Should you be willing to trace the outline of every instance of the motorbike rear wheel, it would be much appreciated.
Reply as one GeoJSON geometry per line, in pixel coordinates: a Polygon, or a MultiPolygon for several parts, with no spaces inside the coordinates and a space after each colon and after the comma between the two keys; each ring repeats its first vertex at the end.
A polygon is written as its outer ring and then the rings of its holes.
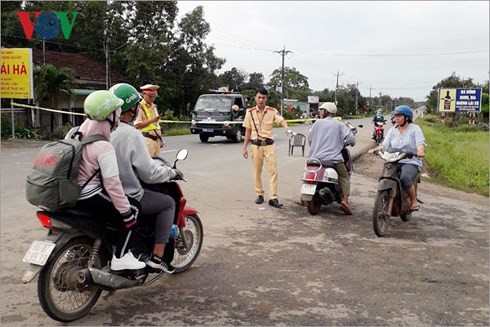
{"type": "Polygon", "coordinates": [[[306,205],[307,209],[310,214],[311,215],[315,215],[319,213],[321,208],[321,199],[320,199],[318,194],[315,194],[312,199],[311,201],[306,201],[306,205]]]}
{"type": "Polygon", "coordinates": [[[375,234],[379,237],[385,236],[385,234],[390,224],[390,213],[388,212],[390,197],[390,190],[382,190],[384,191],[379,191],[375,200],[373,211],[373,226],[375,234]]]}
{"type": "Polygon", "coordinates": [[[175,239],[175,250],[174,257],[172,264],[175,268],[175,272],[178,273],[183,272],[189,269],[197,258],[202,247],[203,241],[203,225],[197,213],[186,217],[184,232],[189,246],[186,247],[181,234],[179,233],[175,239]]]}
{"type": "MultiPolygon", "coordinates": [[[[68,322],[76,320],[84,316],[90,311],[97,301],[102,291],[102,290],[92,285],[83,285],[79,284],[77,279],[79,270],[87,268],[90,255],[92,250],[93,240],[88,238],[79,238],[71,240],[61,248],[41,271],[38,280],[38,296],[41,306],[47,315],[53,319],[62,322],[68,322]]],[[[101,257],[100,251],[94,266],[100,269],[103,261],[101,257]]]]}

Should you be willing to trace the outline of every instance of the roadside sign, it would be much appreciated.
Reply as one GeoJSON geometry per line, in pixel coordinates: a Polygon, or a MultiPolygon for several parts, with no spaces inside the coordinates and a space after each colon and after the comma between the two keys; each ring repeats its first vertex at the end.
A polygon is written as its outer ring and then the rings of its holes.
{"type": "Polygon", "coordinates": [[[438,96],[438,112],[480,112],[481,106],[482,88],[440,88],[438,96]]]}
{"type": "Polygon", "coordinates": [[[33,83],[33,74],[32,53],[32,49],[28,48],[1,48],[1,97],[5,99],[30,99],[34,98],[33,83]]]}

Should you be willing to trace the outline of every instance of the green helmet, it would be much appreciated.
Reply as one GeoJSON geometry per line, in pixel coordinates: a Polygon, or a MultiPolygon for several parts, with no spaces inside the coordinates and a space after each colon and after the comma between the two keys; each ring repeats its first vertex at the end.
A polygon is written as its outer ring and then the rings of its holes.
{"type": "Polygon", "coordinates": [[[116,96],[124,101],[124,102],[121,108],[123,112],[129,109],[135,104],[141,101],[141,96],[139,92],[131,85],[126,83],[117,83],[108,90],[116,96]]]}
{"type": "Polygon", "coordinates": [[[89,119],[100,121],[105,120],[112,113],[120,107],[125,102],[108,91],[102,90],[98,90],[88,95],[84,102],[84,111],[89,119]]]}

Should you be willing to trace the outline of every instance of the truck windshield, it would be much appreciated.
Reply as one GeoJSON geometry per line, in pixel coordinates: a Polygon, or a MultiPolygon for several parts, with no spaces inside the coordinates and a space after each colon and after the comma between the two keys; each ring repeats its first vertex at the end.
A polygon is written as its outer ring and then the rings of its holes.
{"type": "Polygon", "coordinates": [[[230,112],[232,99],[228,97],[212,96],[201,96],[197,101],[194,110],[197,111],[211,111],[230,112]]]}

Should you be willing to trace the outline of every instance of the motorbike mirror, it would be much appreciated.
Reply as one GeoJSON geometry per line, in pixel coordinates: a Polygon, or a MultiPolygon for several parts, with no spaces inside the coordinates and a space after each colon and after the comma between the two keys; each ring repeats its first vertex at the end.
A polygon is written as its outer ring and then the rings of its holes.
{"type": "Polygon", "coordinates": [[[186,159],[186,158],[188,154],[188,150],[186,149],[181,149],[176,155],[176,159],[178,160],[182,160],[186,159]]]}
{"type": "Polygon", "coordinates": [[[176,169],[176,165],[177,161],[186,159],[186,158],[188,154],[188,150],[186,149],[182,149],[178,151],[176,155],[176,160],[175,160],[172,168],[176,169]]]}

